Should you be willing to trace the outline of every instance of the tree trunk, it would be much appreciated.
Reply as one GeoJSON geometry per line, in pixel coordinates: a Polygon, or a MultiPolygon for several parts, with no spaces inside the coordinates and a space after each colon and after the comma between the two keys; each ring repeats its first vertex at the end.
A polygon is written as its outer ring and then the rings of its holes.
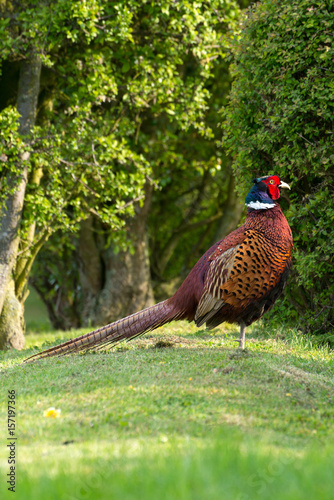
{"type": "Polygon", "coordinates": [[[7,284],[5,297],[0,318],[0,349],[12,348],[17,349],[22,349],[24,346],[24,319],[23,314],[24,310],[22,304],[17,298],[15,292],[15,285],[14,280],[12,276],[7,284]]]}
{"type": "MultiPolygon", "coordinates": [[[[9,174],[7,178],[8,185],[16,188],[15,192],[7,197],[5,208],[1,211],[0,234],[0,348],[6,347],[23,348],[24,342],[23,303],[18,300],[15,293],[14,279],[13,274],[16,263],[19,241],[18,233],[22,214],[28,173],[28,168],[27,164],[30,156],[30,152],[24,152],[21,157],[22,166],[20,175],[9,174]]],[[[30,61],[23,62],[21,66],[17,102],[17,109],[20,115],[20,124],[19,131],[22,136],[28,136],[34,126],[36,113],[40,78],[41,62],[36,58],[30,61]]]]}
{"type": "Polygon", "coordinates": [[[147,232],[146,226],[148,213],[151,204],[152,188],[149,184],[146,188],[145,200],[141,208],[138,204],[135,209],[135,216],[128,222],[128,232],[134,251],[115,251],[114,245],[110,245],[106,248],[94,233],[92,220],[85,221],[80,232],[78,254],[80,262],[80,280],[82,285],[84,300],[82,319],[83,324],[90,324],[99,325],[108,323],[154,304],[154,297],[151,282],[147,232]]]}

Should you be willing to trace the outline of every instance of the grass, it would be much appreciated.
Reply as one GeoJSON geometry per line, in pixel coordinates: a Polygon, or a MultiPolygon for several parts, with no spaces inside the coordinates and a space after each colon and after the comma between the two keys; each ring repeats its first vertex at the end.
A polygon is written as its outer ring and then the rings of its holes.
{"type": "Polygon", "coordinates": [[[51,323],[48,316],[47,309],[45,305],[42,301],[33,287],[29,287],[29,294],[26,300],[25,304],[25,308],[24,317],[25,321],[26,329],[28,333],[35,331],[40,332],[50,332],[52,329],[51,323]]]}
{"type": "Polygon", "coordinates": [[[0,499],[11,498],[4,480],[8,471],[6,440],[7,436],[6,405],[7,390],[15,388],[17,395],[17,470],[16,499],[94,499],[222,499],[241,500],[264,499],[328,499],[333,497],[334,485],[332,470],[334,455],[334,355],[328,348],[319,346],[295,332],[275,331],[269,335],[257,324],[248,329],[246,353],[238,353],[236,349],[237,329],[228,326],[209,332],[181,322],[170,324],[144,337],[108,352],[49,359],[33,364],[21,364],[22,359],[43,346],[53,345],[56,339],[75,336],[84,332],[28,334],[26,351],[0,353],[1,400],[0,409],[0,499]],[[61,408],[61,418],[44,418],[43,411],[50,407],[61,408]]]}

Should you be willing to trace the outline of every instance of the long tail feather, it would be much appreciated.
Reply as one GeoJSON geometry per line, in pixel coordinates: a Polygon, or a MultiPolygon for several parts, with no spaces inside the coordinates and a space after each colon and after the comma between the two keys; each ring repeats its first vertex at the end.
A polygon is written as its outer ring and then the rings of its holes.
{"type": "Polygon", "coordinates": [[[166,300],[115,322],[93,331],[31,356],[23,361],[29,362],[48,357],[66,355],[73,352],[86,351],[95,348],[100,348],[107,345],[114,345],[124,340],[130,340],[175,319],[179,319],[180,314],[176,312],[173,306],[166,300]]]}

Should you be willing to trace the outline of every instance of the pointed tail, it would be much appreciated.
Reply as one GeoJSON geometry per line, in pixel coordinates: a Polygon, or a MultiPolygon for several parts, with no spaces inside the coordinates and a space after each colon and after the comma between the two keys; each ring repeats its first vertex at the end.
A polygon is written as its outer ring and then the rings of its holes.
{"type": "Polygon", "coordinates": [[[48,357],[66,355],[70,353],[98,348],[108,345],[114,345],[124,340],[129,340],[134,338],[163,325],[175,319],[180,319],[181,314],[177,312],[168,299],[155,305],[96,330],[83,335],[31,356],[23,361],[29,362],[48,357]]]}

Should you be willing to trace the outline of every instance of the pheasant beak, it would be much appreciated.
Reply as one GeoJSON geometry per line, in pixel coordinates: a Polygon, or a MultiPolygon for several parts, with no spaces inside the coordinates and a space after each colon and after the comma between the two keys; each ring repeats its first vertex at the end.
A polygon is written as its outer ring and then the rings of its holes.
{"type": "Polygon", "coordinates": [[[282,181],[280,181],[279,188],[289,188],[287,189],[291,190],[290,186],[286,183],[282,181]]]}

